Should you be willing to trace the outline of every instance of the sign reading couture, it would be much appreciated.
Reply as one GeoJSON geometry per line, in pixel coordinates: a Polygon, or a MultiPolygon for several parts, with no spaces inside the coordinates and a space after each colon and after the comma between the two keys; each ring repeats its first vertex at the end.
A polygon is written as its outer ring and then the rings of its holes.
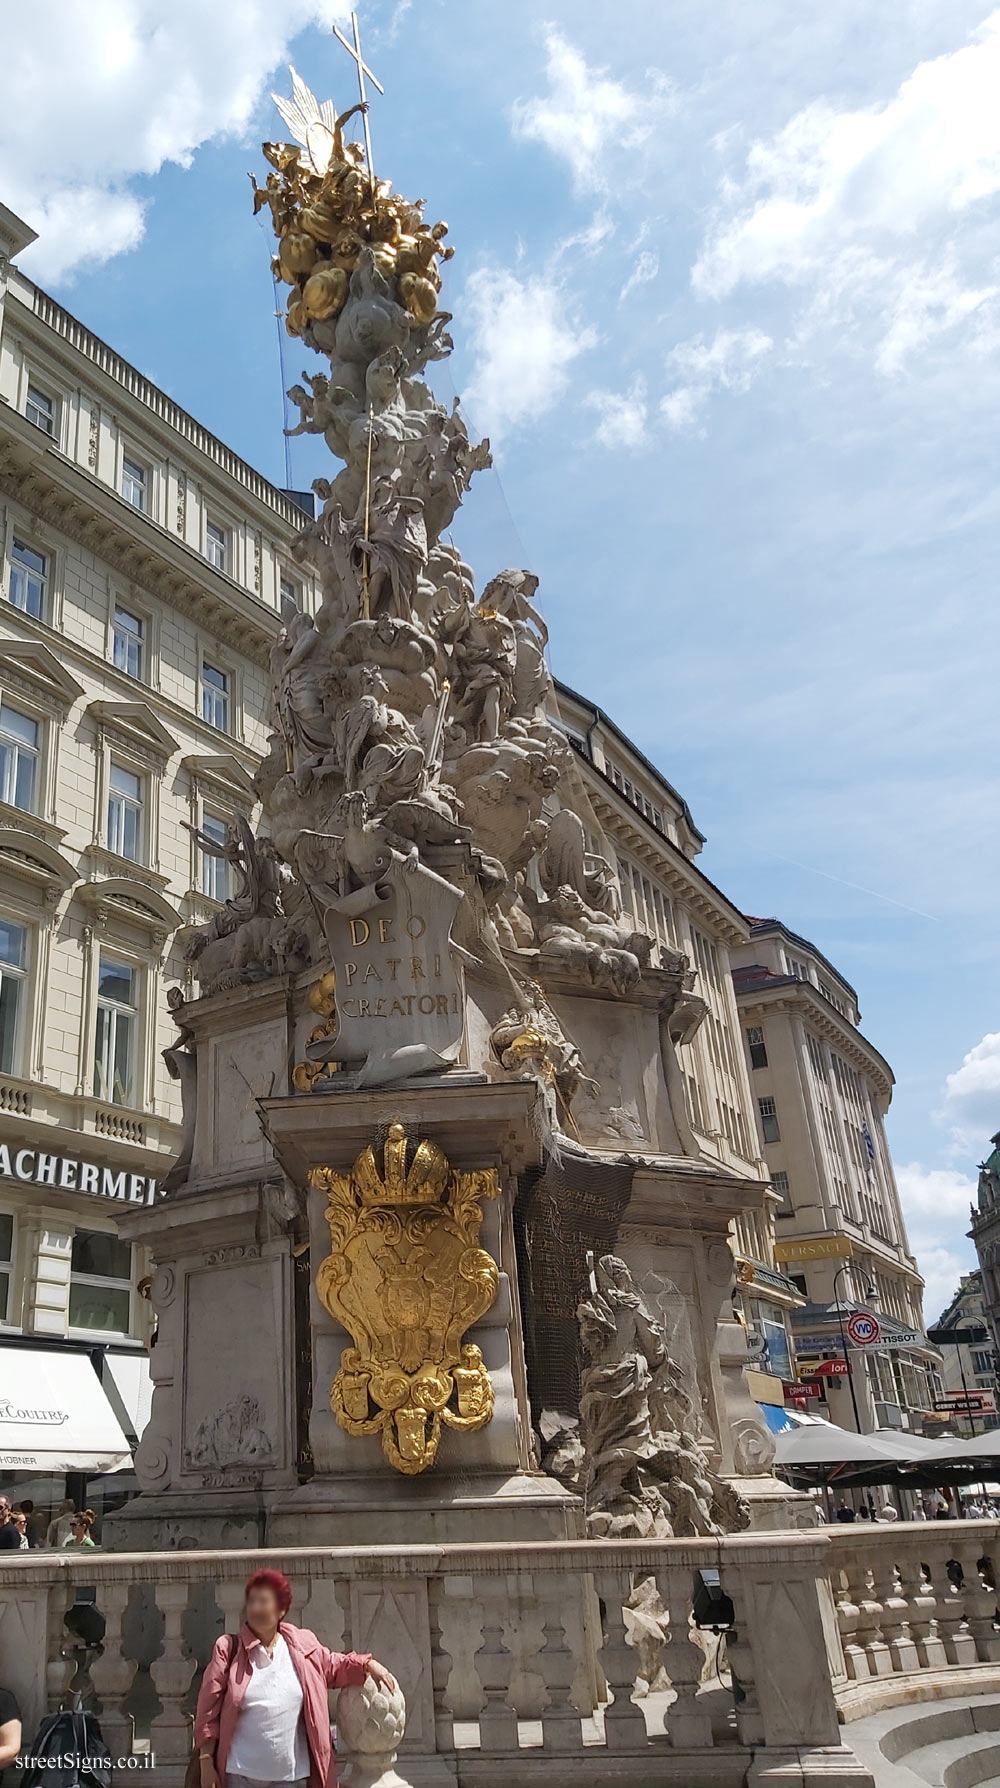
{"type": "Polygon", "coordinates": [[[157,1198],[157,1180],[151,1176],[103,1167],[71,1157],[65,1157],[29,1148],[13,1151],[5,1144],[0,1144],[0,1176],[35,1184],[128,1202],[150,1204],[157,1198]]]}

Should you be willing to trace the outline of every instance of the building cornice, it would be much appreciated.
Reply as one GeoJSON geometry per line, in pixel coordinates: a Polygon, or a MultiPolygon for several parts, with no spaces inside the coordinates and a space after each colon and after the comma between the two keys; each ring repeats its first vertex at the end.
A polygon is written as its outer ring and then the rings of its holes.
{"type": "Polygon", "coordinates": [[[249,659],[263,668],[280,627],[279,615],[201,557],[195,550],[126,502],[93,475],[65,457],[47,441],[40,449],[37,430],[16,412],[5,410],[1,416],[7,439],[0,440],[0,490],[103,559],[112,569],[231,643],[249,659]]]}
{"type": "Polygon", "coordinates": [[[681,850],[651,826],[647,827],[641,815],[633,812],[623,797],[616,799],[617,791],[590,760],[582,759],[588,775],[587,786],[596,817],[610,836],[649,870],[690,909],[708,921],[715,937],[728,945],[745,944],[749,931],[741,914],[681,850]]]}
{"type": "Polygon", "coordinates": [[[74,353],[87,361],[101,397],[120,403],[129,401],[147,429],[158,424],[166,445],[173,450],[179,441],[203,462],[204,469],[214,471],[222,485],[237,483],[260,513],[254,517],[259,522],[264,516],[294,537],[303,528],[303,511],[289,498],[40,288],[20,274],[8,293],[12,321],[29,337],[49,351],[64,343],[63,362],[77,373],[73,360],[74,353]]]}
{"type": "Polygon", "coordinates": [[[781,984],[773,989],[758,987],[744,991],[736,987],[737,1006],[742,1018],[749,1020],[778,1012],[803,1017],[807,1012],[812,1029],[837,1046],[839,1052],[853,1065],[870,1077],[877,1090],[888,1100],[895,1083],[894,1075],[887,1061],[857,1028],[838,1013],[810,982],[782,979],[781,984]]]}

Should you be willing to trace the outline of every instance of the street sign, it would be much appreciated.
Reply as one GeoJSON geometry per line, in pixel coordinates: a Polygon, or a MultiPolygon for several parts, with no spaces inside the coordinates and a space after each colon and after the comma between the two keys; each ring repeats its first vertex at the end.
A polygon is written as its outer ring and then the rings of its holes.
{"type": "Polygon", "coordinates": [[[957,1328],[937,1327],[928,1329],[927,1338],[936,1346],[959,1346],[967,1344],[979,1344],[988,1340],[988,1331],[985,1325],[971,1324],[957,1328]]]}
{"type": "Polygon", "coordinates": [[[872,1350],[877,1351],[905,1350],[916,1347],[922,1347],[926,1344],[924,1336],[918,1331],[910,1329],[890,1332],[882,1331],[878,1342],[868,1344],[872,1350]]]}
{"type": "Polygon", "coordinates": [[[838,1332],[823,1334],[799,1331],[793,1327],[793,1338],[798,1356],[813,1354],[819,1357],[843,1355],[844,1348],[838,1332]]]}
{"type": "Polygon", "coordinates": [[[787,1400],[799,1398],[810,1399],[819,1398],[822,1394],[820,1384],[815,1381],[802,1380],[791,1382],[783,1382],[783,1389],[787,1400]]]}
{"type": "Polygon", "coordinates": [[[864,1311],[855,1311],[848,1319],[845,1326],[848,1340],[856,1347],[865,1348],[873,1347],[880,1341],[882,1334],[881,1325],[872,1313],[864,1311]]]}
{"type": "Polygon", "coordinates": [[[987,1392],[952,1392],[934,1400],[934,1410],[957,1414],[980,1415],[991,1415],[997,1412],[996,1396],[987,1392]]]}

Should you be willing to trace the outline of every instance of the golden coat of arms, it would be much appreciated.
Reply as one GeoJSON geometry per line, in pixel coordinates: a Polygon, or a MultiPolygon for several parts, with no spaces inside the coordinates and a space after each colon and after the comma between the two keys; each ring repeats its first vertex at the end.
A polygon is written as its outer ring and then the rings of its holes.
{"type": "Polygon", "coordinates": [[[492,1417],[495,1396],[479,1347],[464,1340],[465,1332],[493,1306],[500,1277],[493,1257],[479,1245],[483,1200],[499,1193],[496,1169],[457,1172],[437,1144],[425,1138],[414,1147],[401,1124],[391,1125],[380,1162],[375,1147],[365,1149],[347,1174],[323,1166],[310,1171],[309,1184],[327,1194],[331,1251],[318,1269],[315,1288],[324,1306],[350,1333],[355,1345],[345,1348],[331,1388],[331,1406],[341,1427],[355,1435],[380,1433],[384,1452],[395,1469],[412,1476],[428,1468],[436,1458],[442,1425],[467,1432],[483,1427],[492,1417]]]}

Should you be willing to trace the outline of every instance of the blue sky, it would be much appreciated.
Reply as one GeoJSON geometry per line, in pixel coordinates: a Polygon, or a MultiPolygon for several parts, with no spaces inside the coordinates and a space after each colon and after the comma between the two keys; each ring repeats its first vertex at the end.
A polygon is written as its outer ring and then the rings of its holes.
{"type": "MultiPolygon", "coordinates": [[[[369,58],[387,89],[371,116],[376,167],[450,223],[456,250],[445,289],[457,344],[448,377],[496,448],[497,470],[482,477],[457,536],[482,578],[513,561],[540,573],[555,673],[604,705],[684,793],[709,840],[701,864],[745,911],[778,915],[822,947],[860,991],[864,1027],[898,1075],[889,1133],[934,1317],[972,1253],[963,1238],[976,1165],[1000,1121],[1000,1006],[997,999],[997,423],[1000,369],[1000,13],[966,0],[839,0],[619,0],[554,0],[541,14],[522,0],[373,0],[361,14],[369,58]]],[[[280,375],[265,230],[250,217],[248,169],[260,170],[259,138],[281,133],[269,96],[289,58],[320,95],[353,102],[352,67],[330,34],[335,0],[95,1],[85,9],[38,0],[6,25],[0,197],[41,231],[23,267],[276,482],[285,482],[280,375]]],[[[306,485],[320,468],[315,443],[291,443],[292,484],[306,485]]],[[[287,344],[287,383],[299,377],[304,350],[287,344]]]]}

